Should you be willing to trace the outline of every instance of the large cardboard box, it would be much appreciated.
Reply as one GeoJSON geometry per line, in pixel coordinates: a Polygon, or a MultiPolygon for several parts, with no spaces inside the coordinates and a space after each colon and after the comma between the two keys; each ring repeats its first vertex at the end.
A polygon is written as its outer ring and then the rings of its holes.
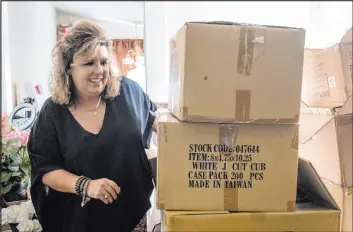
{"type": "Polygon", "coordinates": [[[340,228],[340,212],[339,208],[316,173],[311,164],[303,160],[299,160],[298,183],[299,188],[306,192],[312,203],[296,203],[296,212],[267,212],[263,213],[253,212],[234,213],[224,212],[181,211],[164,211],[162,219],[162,231],[177,231],[218,231],[261,232],[266,231],[281,232],[285,231],[298,232],[338,232],[340,228]]]}
{"type": "Polygon", "coordinates": [[[300,157],[310,160],[314,165],[321,178],[331,181],[337,185],[348,187],[352,187],[352,134],[353,130],[352,95],[343,107],[334,111],[333,109],[323,108],[302,108],[300,118],[299,143],[299,157],[300,157]]]}
{"type": "Polygon", "coordinates": [[[263,26],[221,22],[198,23],[186,23],[170,41],[170,54],[169,109],[176,117],[183,121],[224,122],[292,123],[298,123],[302,80],[305,31],[301,29],[285,27],[263,26]]]}
{"type": "Polygon", "coordinates": [[[352,187],[344,187],[335,184],[330,181],[323,179],[323,182],[343,213],[341,217],[341,231],[347,232],[351,232],[353,231],[352,220],[352,187]]]}
{"type": "Polygon", "coordinates": [[[309,107],[316,108],[331,108],[341,106],[344,104],[352,93],[352,29],[345,34],[340,43],[334,45],[325,49],[305,49],[304,56],[303,74],[302,99],[309,107]]]}
{"type": "Polygon", "coordinates": [[[298,124],[282,125],[248,124],[222,124],[200,123],[189,123],[181,122],[170,114],[161,116],[159,123],[159,129],[157,176],[157,208],[168,210],[218,210],[241,211],[293,211],[294,207],[297,176],[298,150],[298,124]]]}

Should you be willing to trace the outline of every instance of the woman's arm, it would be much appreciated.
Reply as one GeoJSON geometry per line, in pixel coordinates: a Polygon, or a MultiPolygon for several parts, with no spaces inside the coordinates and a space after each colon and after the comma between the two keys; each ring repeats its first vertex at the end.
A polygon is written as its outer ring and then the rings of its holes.
{"type": "MultiPolygon", "coordinates": [[[[47,185],[53,189],[57,191],[71,193],[76,193],[75,186],[79,176],[73,174],[63,169],[58,169],[60,170],[55,170],[47,173],[42,177],[43,184],[47,185]]],[[[87,190],[87,194],[89,197],[102,200],[105,204],[111,203],[117,199],[117,195],[120,193],[120,189],[116,183],[106,178],[101,178],[103,179],[92,180],[88,183],[87,190]]]]}
{"type": "Polygon", "coordinates": [[[43,184],[47,185],[53,189],[60,192],[75,193],[76,193],[75,188],[75,184],[78,179],[78,176],[71,173],[65,170],[61,169],[57,170],[56,170],[46,173],[42,178],[42,180],[43,184]]]}

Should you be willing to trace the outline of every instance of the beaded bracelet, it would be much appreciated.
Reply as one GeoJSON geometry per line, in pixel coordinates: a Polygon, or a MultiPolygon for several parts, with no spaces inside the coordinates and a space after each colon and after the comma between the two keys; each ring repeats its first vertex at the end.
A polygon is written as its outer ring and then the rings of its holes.
{"type": "Polygon", "coordinates": [[[90,178],[83,176],[79,176],[75,184],[75,190],[76,194],[82,196],[82,200],[81,207],[83,207],[90,199],[87,195],[87,193],[88,185],[91,180],[90,178]]]}
{"type": "Polygon", "coordinates": [[[80,190],[81,184],[85,177],[83,176],[79,176],[75,184],[75,191],[77,195],[81,195],[80,192],[80,190]]]}

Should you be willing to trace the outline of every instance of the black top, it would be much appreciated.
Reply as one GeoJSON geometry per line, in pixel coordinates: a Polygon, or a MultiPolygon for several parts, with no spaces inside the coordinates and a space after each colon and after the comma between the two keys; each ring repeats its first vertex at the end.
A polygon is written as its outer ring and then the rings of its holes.
{"type": "Polygon", "coordinates": [[[57,232],[130,232],[139,222],[151,206],[149,200],[153,187],[151,167],[144,149],[148,148],[152,132],[152,127],[155,116],[150,112],[156,110],[154,105],[136,82],[123,77],[121,84],[121,90],[120,95],[111,100],[106,102],[106,109],[102,129],[97,135],[85,131],[72,115],[68,108],[54,103],[50,98],[45,102],[31,131],[28,147],[32,168],[31,179],[31,196],[38,217],[44,231],[57,232]],[[100,200],[93,199],[81,208],[82,198],[75,194],[58,192],[42,184],[42,176],[46,173],[58,169],[64,169],[77,175],[83,175],[92,179],[107,178],[113,180],[122,188],[117,200],[110,204],[105,204],[100,200]]]}

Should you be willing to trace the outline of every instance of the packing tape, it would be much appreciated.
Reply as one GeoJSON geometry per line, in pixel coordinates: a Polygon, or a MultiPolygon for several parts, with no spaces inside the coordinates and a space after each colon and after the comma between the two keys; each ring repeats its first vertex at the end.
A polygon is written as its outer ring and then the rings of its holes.
{"type": "MultiPolygon", "coordinates": [[[[235,147],[239,132],[240,126],[237,124],[232,124],[228,125],[224,124],[221,124],[219,127],[219,141],[218,139],[219,145],[225,145],[232,148],[235,147]]],[[[232,154],[235,152],[233,150],[230,154],[230,152],[220,152],[221,155],[232,154]]]]}
{"type": "MultiPolygon", "coordinates": [[[[235,147],[239,132],[239,125],[234,124],[232,125],[220,125],[219,130],[219,145],[225,145],[232,148],[235,147]]],[[[238,188],[223,188],[224,192],[223,196],[224,200],[224,210],[227,211],[237,211],[238,209],[238,188]]],[[[220,152],[221,155],[231,154],[235,151],[232,151],[232,153],[227,152],[220,152]]]]}
{"type": "Polygon", "coordinates": [[[239,40],[238,60],[237,69],[237,73],[247,76],[251,75],[252,68],[252,64],[254,52],[253,42],[255,38],[255,29],[247,25],[243,25],[240,27],[239,40]]]}
{"type": "Polygon", "coordinates": [[[250,108],[251,98],[251,94],[250,90],[236,90],[235,109],[235,120],[238,121],[249,121],[250,119],[250,108]]]}
{"type": "Polygon", "coordinates": [[[348,187],[343,185],[344,184],[339,184],[335,182],[324,177],[319,177],[324,180],[326,181],[324,182],[329,184],[329,185],[337,187],[342,188],[345,193],[346,197],[348,195],[352,195],[353,188],[352,186],[348,187]]]}
{"type": "Polygon", "coordinates": [[[295,201],[288,201],[287,204],[287,212],[294,212],[295,210],[295,204],[296,206],[295,201]]]}
{"type": "Polygon", "coordinates": [[[227,211],[238,211],[238,188],[224,188],[224,210],[227,211]]]}

